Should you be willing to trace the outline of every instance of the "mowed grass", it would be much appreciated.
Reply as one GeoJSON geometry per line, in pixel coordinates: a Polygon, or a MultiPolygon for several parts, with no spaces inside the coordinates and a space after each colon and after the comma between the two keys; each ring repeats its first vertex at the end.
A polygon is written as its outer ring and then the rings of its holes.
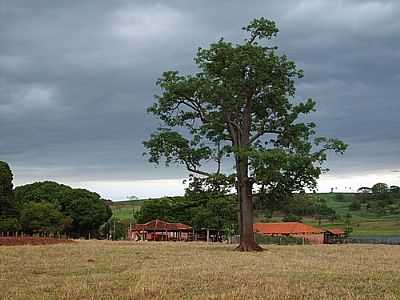
{"type": "Polygon", "coordinates": [[[0,299],[182,299],[400,299],[400,246],[373,245],[265,246],[268,250],[261,253],[242,253],[232,251],[233,245],[197,243],[185,243],[149,242],[145,243],[98,241],[83,241],[72,244],[45,246],[32,246],[0,247],[0,299]]]}

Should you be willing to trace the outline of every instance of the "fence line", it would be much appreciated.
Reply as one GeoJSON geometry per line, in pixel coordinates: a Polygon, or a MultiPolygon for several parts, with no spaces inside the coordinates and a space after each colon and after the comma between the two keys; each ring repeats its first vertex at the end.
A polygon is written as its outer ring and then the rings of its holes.
{"type": "Polygon", "coordinates": [[[70,238],[68,234],[58,232],[54,233],[45,232],[31,233],[31,234],[23,232],[11,232],[7,231],[9,232],[0,232],[0,238],[3,237],[16,237],[14,238],[22,237],[20,238],[27,237],[38,237],[47,238],[64,239],[68,239],[70,238]]]}
{"type": "Polygon", "coordinates": [[[376,244],[395,245],[400,245],[400,236],[392,236],[388,237],[352,237],[347,239],[347,242],[351,243],[362,244],[376,244]]]}

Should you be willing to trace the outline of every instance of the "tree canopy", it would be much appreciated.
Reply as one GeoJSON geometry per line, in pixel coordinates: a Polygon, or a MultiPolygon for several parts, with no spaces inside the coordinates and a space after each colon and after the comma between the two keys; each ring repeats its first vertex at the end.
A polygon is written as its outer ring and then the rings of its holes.
{"type": "Polygon", "coordinates": [[[20,222],[22,227],[26,233],[34,233],[43,232],[52,233],[64,231],[66,229],[68,229],[63,226],[68,223],[65,216],[61,213],[53,203],[47,202],[29,202],[25,203],[20,213],[20,222]]]}
{"type": "Polygon", "coordinates": [[[216,197],[206,193],[202,193],[195,196],[186,194],[184,197],[168,197],[144,202],[141,210],[136,213],[136,220],[140,223],[147,222],[156,219],[160,219],[171,222],[182,222],[190,225],[197,230],[206,228],[221,231],[225,231],[228,227],[233,228],[237,227],[237,206],[236,202],[232,196],[226,196],[220,195],[216,197]]]}
{"type": "Polygon", "coordinates": [[[296,90],[295,81],[303,76],[303,71],[297,68],[294,62],[278,52],[276,45],[269,45],[271,40],[277,35],[278,29],[273,21],[261,18],[252,21],[244,29],[248,37],[240,44],[234,44],[223,39],[211,44],[209,48],[199,48],[195,60],[199,71],[192,75],[182,75],[177,71],[166,71],[157,82],[163,94],[156,96],[157,102],[148,110],[163,122],[162,126],[144,142],[150,162],[160,163],[163,158],[167,165],[173,163],[185,166],[189,172],[202,176],[212,177],[231,170],[224,165],[225,162],[234,165],[234,182],[237,192],[240,209],[240,243],[238,250],[247,251],[262,250],[254,241],[253,226],[253,205],[252,196],[255,188],[261,187],[266,193],[290,193],[308,188],[316,188],[316,180],[323,170],[322,164],[326,159],[326,151],[332,150],[342,154],[346,147],[340,140],[322,137],[315,137],[315,123],[305,121],[303,116],[315,110],[316,103],[311,99],[301,102],[294,99],[296,90]],[[211,167],[211,162],[215,162],[215,168],[211,167]]]}
{"type": "MultiPolygon", "coordinates": [[[[57,209],[62,215],[59,222],[63,222],[63,229],[77,236],[91,234],[96,234],[98,228],[110,218],[112,214],[111,210],[106,204],[104,200],[96,193],[83,189],[74,189],[68,186],[49,181],[44,181],[17,187],[15,190],[16,199],[21,211],[27,211],[31,214],[27,216],[36,216],[39,210],[40,205],[34,205],[34,203],[46,203],[43,207],[50,211],[57,209]]],[[[28,222],[23,223],[28,225],[28,222]]]]}
{"type": "Polygon", "coordinates": [[[385,183],[378,183],[374,184],[371,188],[371,191],[374,193],[385,193],[389,191],[389,186],[385,183]]]}
{"type": "Polygon", "coordinates": [[[11,215],[15,216],[15,207],[13,191],[13,175],[11,170],[9,166],[6,162],[0,161],[0,215],[7,216],[11,215]]]}
{"type": "Polygon", "coordinates": [[[46,181],[42,182],[37,182],[16,187],[15,190],[15,197],[17,202],[22,205],[27,202],[48,202],[53,203],[59,205],[62,203],[66,193],[72,189],[71,187],[51,181],[46,181]]]}

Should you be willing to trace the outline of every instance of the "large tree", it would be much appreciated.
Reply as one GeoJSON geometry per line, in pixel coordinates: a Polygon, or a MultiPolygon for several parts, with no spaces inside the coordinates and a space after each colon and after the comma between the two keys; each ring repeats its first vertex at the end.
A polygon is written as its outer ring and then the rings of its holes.
{"type": "Polygon", "coordinates": [[[164,123],[144,144],[150,157],[150,162],[159,163],[163,158],[167,164],[174,163],[184,165],[188,171],[201,177],[220,176],[222,171],[231,170],[224,165],[225,161],[234,165],[235,184],[240,210],[240,220],[239,225],[240,243],[237,249],[243,251],[263,250],[254,240],[253,227],[253,192],[258,189],[271,193],[289,193],[316,186],[316,180],[323,170],[321,165],[326,159],[326,150],[343,152],[347,146],[339,140],[326,138],[315,138],[314,123],[305,121],[304,115],[315,110],[315,103],[311,98],[304,102],[295,101],[295,81],[303,76],[303,72],[284,55],[279,54],[276,46],[266,45],[279,32],[274,22],[260,17],[252,21],[244,29],[248,35],[242,44],[235,44],[226,41],[222,38],[207,49],[199,48],[195,60],[200,72],[185,76],[176,71],[166,71],[156,83],[162,88],[162,94],[156,97],[158,101],[148,110],[164,123]],[[213,161],[216,165],[214,170],[210,165],[213,161]]]}
{"type": "Polygon", "coordinates": [[[16,213],[14,205],[13,182],[12,184],[13,179],[13,175],[11,170],[9,166],[6,162],[0,161],[0,215],[7,216],[11,216],[15,217],[15,213],[16,213]]]}
{"type": "Polygon", "coordinates": [[[389,191],[389,186],[385,183],[375,183],[371,188],[372,193],[376,194],[380,194],[385,193],[389,191]]]}
{"type": "Polygon", "coordinates": [[[29,202],[24,204],[21,210],[20,215],[20,221],[24,232],[29,233],[53,233],[63,231],[65,230],[64,226],[66,218],[58,209],[56,205],[52,203],[48,202],[29,202]]]}

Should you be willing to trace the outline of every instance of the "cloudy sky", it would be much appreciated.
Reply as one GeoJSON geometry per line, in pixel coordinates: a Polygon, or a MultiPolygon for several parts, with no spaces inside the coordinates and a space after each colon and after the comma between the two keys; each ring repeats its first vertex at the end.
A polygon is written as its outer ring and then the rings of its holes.
{"type": "Polygon", "coordinates": [[[183,169],[151,166],[143,156],[142,142],[159,124],[145,111],[154,101],[153,95],[158,93],[155,82],[162,72],[171,69],[189,73],[196,71],[193,57],[198,46],[204,47],[222,37],[239,42],[245,37],[240,28],[256,17],[262,16],[275,20],[281,32],[275,44],[305,71],[305,78],[298,82],[298,99],[312,97],[318,102],[318,110],[313,116],[321,134],[341,138],[350,145],[348,152],[341,158],[331,154],[328,166],[332,170],[320,179],[320,191],[329,191],[331,186],[343,191],[380,181],[400,185],[400,151],[400,103],[399,99],[400,73],[400,2],[396,0],[368,1],[355,0],[253,1],[249,5],[243,1],[40,1],[0,0],[0,159],[8,162],[13,169],[16,185],[42,180],[54,180],[75,186],[88,188],[114,200],[123,199],[128,195],[147,197],[179,194],[183,191],[182,180],[187,174],[183,169]]]}

